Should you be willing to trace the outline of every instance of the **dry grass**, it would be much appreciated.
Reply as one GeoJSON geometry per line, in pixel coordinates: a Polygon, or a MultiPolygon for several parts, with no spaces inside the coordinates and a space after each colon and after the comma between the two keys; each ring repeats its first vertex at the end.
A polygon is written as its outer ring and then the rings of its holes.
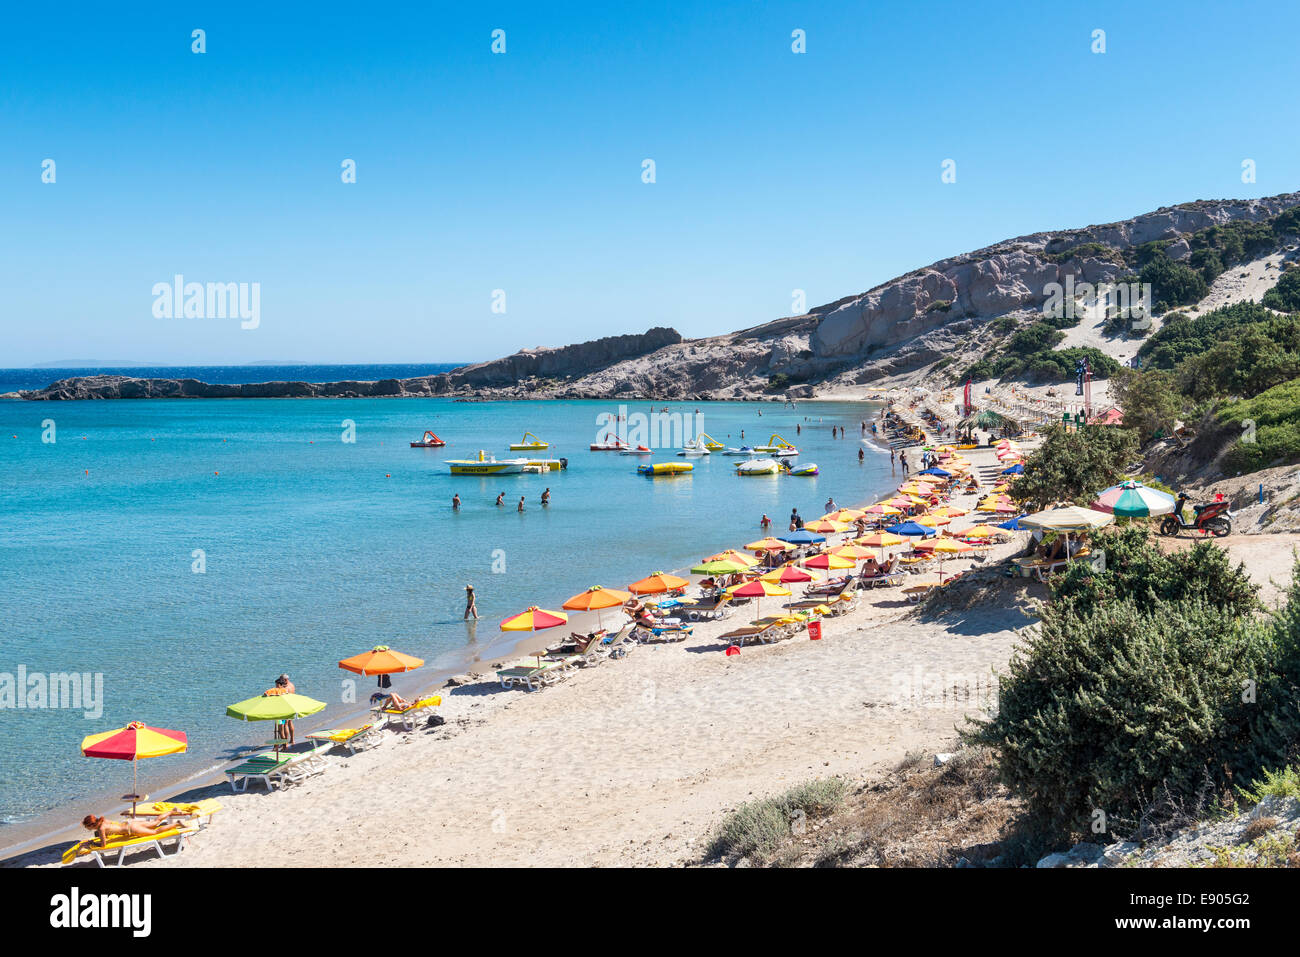
{"type": "Polygon", "coordinates": [[[809,819],[802,834],[783,833],[778,840],[767,842],[760,853],[729,857],[730,864],[742,859],[750,865],[788,867],[943,867],[1019,863],[1036,858],[1037,847],[1029,847],[1015,828],[1022,808],[996,780],[996,768],[987,752],[966,748],[941,767],[933,767],[932,753],[910,755],[882,781],[860,787],[827,814],[809,819]]]}

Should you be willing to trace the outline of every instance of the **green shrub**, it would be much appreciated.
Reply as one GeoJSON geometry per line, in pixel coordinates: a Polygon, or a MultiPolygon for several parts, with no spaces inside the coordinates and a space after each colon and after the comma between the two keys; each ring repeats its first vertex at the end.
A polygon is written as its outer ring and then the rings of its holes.
{"type": "Polygon", "coordinates": [[[1166,307],[1193,304],[1203,299],[1208,290],[1208,284],[1200,273],[1188,266],[1171,261],[1162,250],[1152,256],[1139,272],[1139,282],[1152,284],[1152,298],[1166,307]]]}
{"type": "Polygon", "coordinates": [[[1068,432],[1058,424],[1047,429],[1042,444],[1026,458],[1023,475],[1012,486],[1012,495],[1028,508],[1041,509],[1061,500],[1086,505],[1101,490],[1122,480],[1124,467],[1136,449],[1136,435],[1131,429],[1097,426],[1068,432]]]}
{"type": "Polygon", "coordinates": [[[1268,308],[1284,312],[1300,312],[1300,270],[1290,270],[1282,275],[1277,284],[1265,294],[1261,303],[1268,308]]]}
{"type": "Polygon", "coordinates": [[[791,836],[795,823],[802,815],[807,818],[826,816],[841,806],[849,790],[848,783],[838,777],[815,780],[795,787],[777,797],[763,799],[743,804],[725,818],[713,836],[707,852],[710,857],[730,855],[765,857],[791,836]]]}
{"type": "Polygon", "coordinates": [[[1223,425],[1242,429],[1241,436],[1225,458],[1225,465],[1230,471],[1251,472],[1275,463],[1300,460],[1300,377],[1273,387],[1252,398],[1225,404],[1216,416],[1223,425]]]}
{"type": "Polygon", "coordinates": [[[1167,317],[1160,330],[1148,338],[1138,351],[1145,367],[1172,370],[1185,359],[1203,353],[1217,342],[1236,335],[1252,324],[1269,321],[1276,318],[1272,312],[1256,303],[1242,302],[1214,310],[1194,319],[1188,319],[1180,313],[1174,313],[1167,317]]]}

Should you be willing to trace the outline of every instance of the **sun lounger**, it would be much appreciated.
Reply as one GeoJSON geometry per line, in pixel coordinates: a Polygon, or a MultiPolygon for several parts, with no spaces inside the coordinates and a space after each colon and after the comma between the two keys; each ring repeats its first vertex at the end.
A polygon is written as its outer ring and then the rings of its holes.
{"type": "Polygon", "coordinates": [[[98,837],[75,843],[62,854],[62,865],[66,866],[93,858],[99,867],[123,866],[128,851],[154,849],[160,858],[169,856],[164,849],[169,844],[173,848],[170,857],[182,852],[186,838],[197,831],[197,827],[179,825],[148,836],[110,839],[105,846],[101,847],[98,837]]]}
{"type": "Polygon", "coordinates": [[[625,657],[627,653],[638,644],[633,636],[634,626],[629,622],[611,638],[605,638],[598,650],[598,653],[609,658],[620,658],[625,657]]]}
{"type": "Polygon", "coordinates": [[[932,589],[937,586],[931,584],[925,584],[907,587],[903,590],[909,602],[917,603],[932,589]]]}
{"type": "Polygon", "coordinates": [[[123,812],[124,816],[145,819],[152,819],[166,813],[181,823],[201,829],[209,825],[216,812],[222,809],[222,805],[215,799],[209,798],[194,802],[187,802],[172,803],[160,801],[137,805],[133,811],[129,809],[123,812]]]}
{"type": "Polygon", "coordinates": [[[657,641],[674,642],[684,640],[692,634],[694,629],[690,626],[683,626],[679,624],[665,624],[651,627],[637,625],[634,633],[636,638],[641,641],[657,641]]]}
{"type": "Polygon", "coordinates": [[[413,702],[407,709],[383,708],[373,708],[372,713],[379,722],[383,722],[400,724],[407,731],[413,731],[417,720],[430,714],[435,707],[441,705],[441,695],[430,695],[413,702]]]}
{"type": "Polygon", "coordinates": [[[308,734],[307,739],[322,743],[327,743],[344,748],[351,754],[376,746],[382,739],[382,727],[379,723],[371,722],[357,728],[329,729],[308,734]]]}
{"type": "Polygon", "coordinates": [[[328,767],[319,754],[328,748],[330,744],[321,744],[300,752],[281,752],[278,756],[273,752],[266,752],[253,756],[236,767],[224,772],[233,791],[246,791],[251,783],[260,782],[270,791],[291,784],[299,783],[307,777],[322,772],[328,767]]]}
{"type": "Polygon", "coordinates": [[[539,663],[519,665],[497,671],[496,674],[503,688],[522,687],[530,691],[537,690],[545,685],[553,683],[563,677],[576,662],[576,656],[570,656],[563,659],[543,659],[539,663]]]}

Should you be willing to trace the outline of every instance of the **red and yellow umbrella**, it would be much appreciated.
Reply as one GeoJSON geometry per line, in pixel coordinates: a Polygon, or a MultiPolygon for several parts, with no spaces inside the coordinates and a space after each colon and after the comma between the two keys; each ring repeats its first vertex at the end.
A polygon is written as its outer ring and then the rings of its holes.
{"type": "Polygon", "coordinates": [[[136,763],[139,759],[162,756],[185,752],[187,748],[187,734],[179,731],[149,727],[140,722],[131,722],[127,727],[88,736],[80,743],[83,756],[132,761],[133,783],[132,793],[123,797],[131,800],[133,814],[139,797],[136,763]]]}
{"type": "Polygon", "coordinates": [[[772,537],[766,537],[762,539],[745,545],[745,549],[752,551],[783,551],[791,547],[790,544],[772,537]]]}
{"type": "Polygon", "coordinates": [[[761,618],[761,597],[791,596],[791,591],[778,584],[766,581],[760,578],[728,589],[728,594],[734,597],[753,597],[757,598],[756,607],[756,614],[761,618]]]}
{"type": "Polygon", "coordinates": [[[832,554],[826,553],[803,560],[802,564],[806,567],[828,570],[835,569],[845,569],[854,567],[855,561],[832,554]]]}
{"type": "Polygon", "coordinates": [[[813,581],[813,576],[806,571],[791,564],[787,564],[759,576],[759,580],[775,584],[783,584],[813,581]]]}
{"type": "Polygon", "coordinates": [[[636,594],[659,594],[685,587],[689,584],[687,580],[667,573],[657,571],[651,575],[629,585],[628,590],[636,594]]]}
{"type": "Polygon", "coordinates": [[[722,552],[709,556],[704,559],[704,563],[716,561],[733,561],[745,567],[751,567],[758,564],[754,558],[740,551],[733,549],[727,549],[722,552]]]}
{"type": "Polygon", "coordinates": [[[501,631],[535,631],[558,626],[567,623],[569,617],[561,612],[548,611],[541,609],[536,606],[530,606],[527,610],[503,620],[500,625],[501,631]]]}
{"type": "Polygon", "coordinates": [[[847,530],[852,527],[848,523],[828,520],[817,520],[806,524],[804,529],[820,534],[825,534],[842,532],[847,530]]]}

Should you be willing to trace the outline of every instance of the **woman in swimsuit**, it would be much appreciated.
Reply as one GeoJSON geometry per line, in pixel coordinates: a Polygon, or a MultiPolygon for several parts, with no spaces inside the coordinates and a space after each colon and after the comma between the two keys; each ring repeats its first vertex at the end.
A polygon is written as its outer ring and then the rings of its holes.
{"type": "Polygon", "coordinates": [[[129,838],[153,836],[160,832],[172,829],[176,825],[168,820],[172,812],[167,812],[150,821],[138,821],[134,820],[118,821],[101,816],[87,815],[82,822],[83,827],[95,833],[102,848],[106,848],[111,838],[129,838]]]}

